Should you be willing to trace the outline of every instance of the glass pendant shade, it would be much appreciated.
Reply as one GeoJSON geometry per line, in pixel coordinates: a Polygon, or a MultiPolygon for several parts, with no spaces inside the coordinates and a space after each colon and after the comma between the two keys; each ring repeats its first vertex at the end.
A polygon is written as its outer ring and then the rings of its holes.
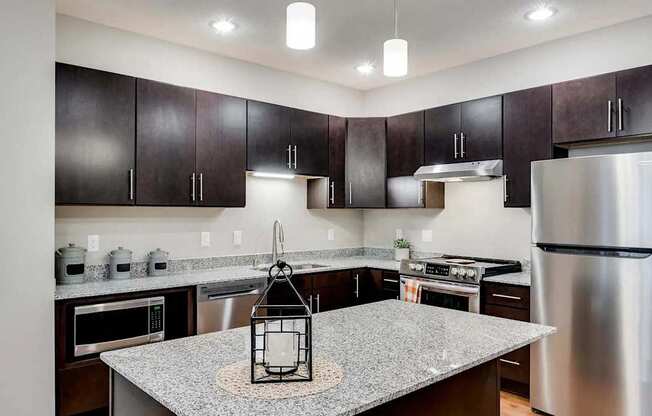
{"type": "Polygon", "coordinates": [[[388,40],[384,43],[384,62],[383,71],[385,76],[390,77],[401,77],[407,75],[408,71],[408,42],[403,39],[396,38],[388,40]]]}
{"type": "Polygon", "coordinates": [[[286,33],[286,43],[289,48],[301,50],[311,49],[315,46],[316,28],[316,9],[312,4],[305,2],[296,2],[288,5],[287,10],[286,33]]]}

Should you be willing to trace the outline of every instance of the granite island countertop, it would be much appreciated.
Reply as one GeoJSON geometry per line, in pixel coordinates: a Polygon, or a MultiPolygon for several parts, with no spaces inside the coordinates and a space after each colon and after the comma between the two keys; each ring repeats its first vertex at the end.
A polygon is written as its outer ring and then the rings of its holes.
{"type": "Polygon", "coordinates": [[[249,358],[250,328],[242,328],[103,353],[100,358],[111,368],[178,416],[241,415],[257,414],[284,415],[295,414],[299,408],[303,415],[336,416],[353,415],[380,405],[494,359],[556,332],[555,328],[423,305],[388,300],[313,315],[314,357],[322,356],[334,361],[344,370],[344,379],[340,385],[321,393],[304,397],[274,400],[250,399],[230,394],[215,385],[216,372],[224,366],[249,358]]]}
{"type": "MultiPolygon", "coordinates": [[[[87,282],[78,284],[62,285],[56,285],[55,294],[55,301],[60,300],[154,290],[230,281],[261,277],[267,277],[267,272],[254,269],[250,266],[234,266],[232,267],[221,267],[205,271],[195,272],[178,273],[155,277],[143,277],[120,280],[104,280],[87,282]]],[[[352,257],[339,257],[304,259],[291,263],[313,263],[327,266],[318,268],[298,270],[294,274],[316,273],[368,267],[393,271],[399,271],[399,262],[392,260],[375,257],[350,256],[352,257]]]]}

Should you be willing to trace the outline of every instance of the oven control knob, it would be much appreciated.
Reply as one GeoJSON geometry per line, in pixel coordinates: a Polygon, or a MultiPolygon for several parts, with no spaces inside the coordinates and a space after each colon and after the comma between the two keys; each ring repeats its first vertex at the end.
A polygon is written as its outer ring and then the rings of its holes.
{"type": "Polygon", "coordinates": [[[466,272],[468,273],[466,273],[469,278],[473,279],[475,277],[476,273],[474,270],[471,269],[466,272]]]}
{"type": "Polygon", "coordinates": [[[416,264],[412,263],[410,263],[409,266],[410,270],[416,270],[416,264]]]}
{"type": "Polygon", "coordinates": [[[418,271],[422,271],[424,270],[424,266],[421,264],[415,264],[415,270],[418,271]]]}
{"type": "Polygon", "coordinates": [[[458,269],[454,267],[455,268],[452,268],[450,272],[452,274],[450,275],[456,276],[458,273],[458,269]]]}
{"type": "Polygon", "coordinates": [[[465,269],[459,269],[458,273],[458,277],[459,276],[463,278],[466,276],[467,272],[465,269]]]}

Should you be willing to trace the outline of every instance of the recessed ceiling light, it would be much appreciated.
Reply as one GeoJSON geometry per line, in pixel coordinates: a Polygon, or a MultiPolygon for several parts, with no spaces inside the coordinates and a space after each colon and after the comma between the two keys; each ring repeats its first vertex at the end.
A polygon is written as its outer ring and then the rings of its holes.
{"type": "Polygon", "coordinates": [[[360,74],[365,75],[369,75],[374,72],[375,68],[373,64],[369,62],[365,62],[357,66],[356,69],[360,74]]]}
{"type": "Polygon", "coordinates": [[[529,12],[525,15],[526,19],[536,21],[544,20],[549,18],[558,12],[555,8],[545,5],[543,5],[529,12]]]}
{"type": "Polygon", "coordinates": [[[222,34],[226,34],[232,32],[236,27],[235,23],[230,19],[222,19],[220,20],[211,22],[211,26],[217,33],[222,34]]]}

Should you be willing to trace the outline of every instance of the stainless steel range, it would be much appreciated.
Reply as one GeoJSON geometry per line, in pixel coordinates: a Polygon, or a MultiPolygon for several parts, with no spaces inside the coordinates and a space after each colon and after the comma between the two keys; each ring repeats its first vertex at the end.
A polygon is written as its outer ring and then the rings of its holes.
{"type": "Polygon", "coordinates": [[[444,255],[439,257],[403,260],[400,266],[400,298],[404,299],[406,281],[411,280],[417,280],[421,288],[421,303],[426,304],[477,313],[480,313],[480,282],[485,277],[517,272],[521,272],[521,263],[515,261],[444,255]]]}

